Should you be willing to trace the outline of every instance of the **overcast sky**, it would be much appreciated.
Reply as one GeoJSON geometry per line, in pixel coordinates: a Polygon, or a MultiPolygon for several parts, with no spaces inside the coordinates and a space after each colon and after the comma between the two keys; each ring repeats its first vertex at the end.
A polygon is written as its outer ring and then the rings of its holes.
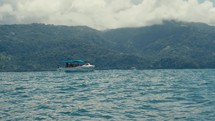
{"type": "Polygon", "coordinates": [[[211,25],[215,25],[215,0],[0,0],[0,24],[18,24],[39,23],[74,26],[79,25],[84,25],[98,29],[116,28],[123,27],[131,27],[144,26],[161,23],[163,19],[164,20],[168,20],[172,19],[181,21],[196,22],[201,22],[206,23],[211,25]]]}

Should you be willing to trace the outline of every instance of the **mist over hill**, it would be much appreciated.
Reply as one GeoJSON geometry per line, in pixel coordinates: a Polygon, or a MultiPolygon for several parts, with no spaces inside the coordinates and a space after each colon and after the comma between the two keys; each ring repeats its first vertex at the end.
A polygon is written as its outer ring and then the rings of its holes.
{"type": "Polygon", "coordinates": [[[166,21],[162,24],[145,27],[131,28],[123,28],[101,31],[96,30],[85,26],[77,26],[73,27],[38,24],[14,25],[0,25],[0,71],[31,71],[54,70],[59,66],[63,66],[63,60],[68,59],[82,59],[87,60],[96,65],[96,69],[129,69],[134,66],[138,69],[157,69],[163,68],[168,69],[177,68],[215,68],[215,27],[200,23],[187,23],[172,21],[166,21]]]}

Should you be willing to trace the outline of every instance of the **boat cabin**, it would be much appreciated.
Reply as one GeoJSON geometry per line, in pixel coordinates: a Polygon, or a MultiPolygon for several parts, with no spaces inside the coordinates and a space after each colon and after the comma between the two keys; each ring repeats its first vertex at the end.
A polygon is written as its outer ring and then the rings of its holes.
{"type": "Polygon", "coordinates": [[[77,67],[80,66],[84,65],[88,65],[90,63],[86,63],[88,62],[84,60],[66,60],[64,61],[66,65],[64,66],[67,68],[77,67]]]}

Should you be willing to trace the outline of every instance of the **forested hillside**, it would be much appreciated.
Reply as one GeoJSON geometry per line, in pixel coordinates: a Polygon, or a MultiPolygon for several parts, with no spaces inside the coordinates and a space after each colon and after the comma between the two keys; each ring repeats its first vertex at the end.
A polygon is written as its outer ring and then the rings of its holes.
{"type": "Polygon", "coordinates": [[[171,21],[167,21],[160,25],[155,25],[146,27],[132,28],[123,28],[111,30],[100,31],[84,26],[68,27],[70,26],[60,26],[39,24],[19,25],[0,25],[0,71],[31,71],[54,70],[59,66],[63,66],[63,60],[68,59],[85,59],[96,65],[96,69],[128,69],[135,66],[138,69],[170,68],[215,68],[215,27],[200,23],[186,23],[171,21]]]}
{"type": "Polygon", "coordinates": [[[138,56],[146,57],[150,60],[152,68],[215,68],[215,27],[200,23],[186,23],[171,21],[167,21],[162,25],[156,25],[147,27],[135,28],[125,28],[112,30],[104,33],[105,38],[113,43],[115,50],[126,53],[140,55],[138,56]]]}

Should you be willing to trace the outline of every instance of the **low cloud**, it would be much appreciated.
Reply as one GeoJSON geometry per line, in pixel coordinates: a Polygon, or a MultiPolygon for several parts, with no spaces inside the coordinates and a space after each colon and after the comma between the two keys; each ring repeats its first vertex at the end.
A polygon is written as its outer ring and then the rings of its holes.
{"type": "Polygon", "coordinates": [[[84,25],[92,27],[98,29],[117,28],[122,27],[131,27],[144,26],[161,23],[164,20],[168,20],[172,19],[181,21],[196,22],[201,22],[206,23],[211,25],[215,25],[215,10],[214,3],[209,0],[199,2],[196,0],[0,0],[0,24],[16,24],[39,23],[76,26],[77,25],[84,25]]]}

